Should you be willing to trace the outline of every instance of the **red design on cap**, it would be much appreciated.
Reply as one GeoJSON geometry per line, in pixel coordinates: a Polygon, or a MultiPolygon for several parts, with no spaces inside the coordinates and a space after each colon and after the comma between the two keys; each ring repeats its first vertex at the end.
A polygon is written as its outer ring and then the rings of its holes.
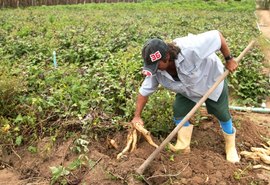
{"type": "Polygon", "coordinates": [[[150,55],[151,61],[154,62],[162,58],[162,56],[160,52],[159,51],[155,52],[155,53],[150,55]]]}
{"type": "Polygon", "coordinates": [[[142,73],[146,76],[152,76],[152,73],[151,72],[147,70],[143,70],[142,73]]]}

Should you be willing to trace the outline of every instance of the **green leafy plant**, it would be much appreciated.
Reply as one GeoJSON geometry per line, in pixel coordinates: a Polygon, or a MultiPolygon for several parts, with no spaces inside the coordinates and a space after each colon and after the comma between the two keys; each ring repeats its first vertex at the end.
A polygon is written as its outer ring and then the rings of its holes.
{"type": "Polygon", "coordinates": [[[37,153],[37,147],[31,146],[29,146],[28,149],[29,152],[33,153],[37,153]]]}
{"type": "MultiPolygon", "coordinates": [[[[66,168],[62,166],[57,166],[59,167],[50,167],[52,174],[51,184],[54,184],[59,178],[70,174],[70,171],[66,169],[66,168]]],[[[68,183],[65,181],[66,182],[61,182],[64,184],[68,183]]]]}
{"type": "Polygon", "coordinates": [[[241,179],[242,177],[243,179],[244,175],[245,177],[248,171],[246,170],[251,169],[249,168],[253,165],[250,164],[242,170],[241,169],[237,169],[234,173],[233,177],[235,178],[233,179],[240,181],[241,179]]]}
{"type": "Polygon", "coordinates": [[[5,116],[12,116],[17,113],[16,108],[19,104],[19,97],[26,89],[25,90],[25,85],[21,78],[17,75],[13,75],[11,71],[6,67],[1,67],[0,72],[0,115],[5,116]]]}
{"type": "Polygon", "coordinates": [[[79,138],[74,141],[75,146],[71,148],[73,149],[72,150],[77,152],[80,153],[82,152],[87,153],[89,151],[88,147],[89,141],[85,140],[81,138],[79,138]]]}
{"type": "Polygon", "coordinates": [[[170,155],[170,156],[169,160],[172,161],[174,161],[174,155],[170,155]]]}
{"type": "MultiPolygon", "coordinates": [[[[218,29],[226,38],[232,52],[236,56],[242,51],[251,40],[259,35],[254,14],[255,6],[252,0],[238,2],[232,1],[221,2],[217,1],[164,1],[160,0],[131,4],[119,3],[112,6],[108,4],[93,4],[69,6],[43,7],[35,7],[30,10],[18,11],[7,9],[0,11],[0,73],[0,115],[5,124],[0,126],[6,131],[1,133],[2,142],[18,146],[31,143],[40,138],[49,136],[55,139],[68,135],[72,132],[84,130],[87,134],[98,135],[93,132],[92,128],[105,128],[102,124],[109,124],[119,128],[119,122],[128,121],[132,119],[139,87],[143,80],[141,73],[142,62],[141,49],[146,40],[155,37],[161,38],[168,42],[177,37],[184,36],[190,33],[196,34],[213,29],[218,29]],[[56,51],[57,68],[53,67],[52,52],[56,51]],[[81,125],[81,121],[86,115],[91,115],[89,120],[81,125]]],[[[247,105],[256,105],[270,94],[267,79],[261,72],[261,64],[264,56],[256,46],[244,59],[241,63],[238,71],[229,77],[230,87],[240,104],[247,105]]],[[[175,95],[160,87],[157,92],[151,96],[143,114],[145,125],[155,136],[163,136],[170,132],[174,126],[172,120],[172,105],[175,95]]],[[[86,152],[86,143],[78,145],[77,152],[86,152]]]]}
{"type": "Polygon", "coordinates": [[[92,168],[95,163],[95,162],[89,159],[85,154],[80,154],[79,157],[74,160],[66,167],[62,166],[62,165],[50,167],[51,173],[52,173],[51,184],[56,184],[54,183],[59,182],[62,184],[67,184],[67,181],[65,177],[66,177],[72,173],[74,171],[78,169],[80,169],[84,166],[89,167],[87,168],[92,168]]]}

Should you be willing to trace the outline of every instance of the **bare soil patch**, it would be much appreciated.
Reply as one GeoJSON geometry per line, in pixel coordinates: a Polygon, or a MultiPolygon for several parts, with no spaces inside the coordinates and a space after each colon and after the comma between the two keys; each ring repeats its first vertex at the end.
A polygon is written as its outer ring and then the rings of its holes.
{"type": "MultiPolygon", "coordinates": [[[[145,171],[144,176],[145,181],[134,172],[155,149],[145,141],[142,136],[138,143],[138,148],[132,153],[126,155],[126,159],[116,160],[117,154],[125,147],[126,143],[127,130],[114,131],[101,134],[96,138],[90,139],[88,158],[96,164],[91,169],[83,167],[74,171],[66,177],[68,184],[112,184],[214,184],[244,184],[257,184],[266,185],[270,183],[270,175],[269,171],[260,169],[256,170],[252,169],[253,162],[242,158],[240,163],[235,165],[230,163],[225,160],[224,139],[219,125],[217,121],[214,117],[205,114],[205,110],[201,107],[201,114],[208,117],[208,119],[195,126],[192,138],[191,149],[191,154],[177,154],[165,149],[159,154],[145,171]],[[119,145],[118,151],[108,144],[108,139],[115,139],[119,145]]],[[[51,172],[49,167],[62,165],[67,166],[79,156],[69,149],[73,144],[73,140],[70,139],[53,146],[51,152],[40,152],[34,155],[24,148],[18,148],[16,151],[4,156],[1,161],[0,180],[0,184],[10,185],[29,184],[50,184],[51,172]]],[[[251,146],[259,147],[264,142],[266,138],[270,139],[270,118],[269,114],[232,112],[237,130],[237,147],[238,151],[249,150],[251,146]]],[[[154,141],[159,145],[165,138],[153,137],[154,141]]],[[[49,143],[44,139],[38,143],[45,147],[49,143]]],[[[190,121],[195,123],[194,117],[190,121]]]]}
{"type": "Polygon", "coordinates": [[[270,11],[268,10],[258,10],[257,9],[256,14],[258,18],[258,20],[259,26],[261,31],[265,37],[270,38],[270,11]]]}

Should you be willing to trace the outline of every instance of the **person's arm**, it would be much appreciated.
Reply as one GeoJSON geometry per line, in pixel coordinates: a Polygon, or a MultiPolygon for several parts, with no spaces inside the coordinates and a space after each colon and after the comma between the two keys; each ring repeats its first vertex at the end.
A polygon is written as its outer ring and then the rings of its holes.
{"type": "Polygon", "coordinates": [[[234,58],[233,57],[230,52],[230,50],[225,39],[223,35],[219,32],[219,33],[221,40],[221,46],[220,50],[224,57],[224,58],[226,61],[225,67],[231,72],[235,71],[237,69],[238,65],[234,58]]]}
{"type": "Polygon", "coordinates": [[[133,120],[130,122],[135,123],[139,123],[143,125],[144,124],[142,119],[141,118],[141,114],[143,110],[143,109],[146,104],[148,100],[148,96],[144,96],[139,93],[137,99],[136,105],[136,109],[135,111],[133,120]]]}
{"type": "Polygon", "coordinates": [[[133,121],[132,119],[131,123],[135,123],[137,122],[143,125],[144,124],[142,119],[141,118],[141,114],[148,100],[148,98],[151,94],[155,92],[159,84],[157,80],[156,76],[148,76],[150,77],[146,77],[139,90],[139,91],[136,104],[136,109],[135,111],[133,121]]]}

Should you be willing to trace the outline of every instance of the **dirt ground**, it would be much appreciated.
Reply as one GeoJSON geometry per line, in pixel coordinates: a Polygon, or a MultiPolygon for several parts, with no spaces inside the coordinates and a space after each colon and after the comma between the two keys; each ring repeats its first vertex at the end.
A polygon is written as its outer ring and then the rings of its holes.
{"type": "MultiPolygon", "coordinates": [[[[187,154],[173,153],[166,149],[163,150],[146,169],[143,177],[137,175],[135,171],[154,150],[142,137],[138,142],[138,148],[132,153],[128,153],[124,159],[116,160],[117,154],[125,147],[126,143],[127,129],[115,130],[107,133],[107,135],[97,134],[90,142],[88,146],[87,161],[91,161],[91,168],[86,168],[83,164],[78,168],[64,178],[69,184],[101,185],[134,184],[142,185],[147,184],[182,184],[195,185],[199,184],[222,185],[233,185],[237,184],[242,185],[270,185],[270,171],[259,169],[252,169],[253,165],[262,163],[246,159],[242,157],[240,163],[236,164],[231,164],[225,160],[224,139],[219,125],[216,119],[205,113],[205,108],[200,108],[201,114],[208,118],[195,125],[192,137],[191,148],[191,153],[187,154]],[[115,149],[107,142],[112,138],[119,144],[119,150],[115,149]]],[[[38,153],[32,154],[25,148],[18,148],[10,150],[8,153],[0,153],[0,185],[49,185],[52,175],[50,167],[62,165],[66,167],[79,156],[70,150],[73,145],[73,140],[69,139],[56,144],[52,145],[49,138],[45,138],[38,142],[38,153]]],[[[270,139],[270,115],[250,112],[241,112],[231,111],[237,131],[236,139],[238,152],[247,150],[250,151],[250,146],[260,147],[270,139]]],[[[269,11],[257,11],[256,13],[259,18],[259,24],[261,28],[266,37],[270,38],[270,20],[269,11]]],[[[157,144],[160,144],[165,138],[152,137],[157,144]]],[[[270,59],[270,54],[268,53],[266,58],[270,59]]],[[[195,123],[193,117],[190,122],[195,123]]]]}
{"type": "MultiPolygon", "coordinates": [[[[165,149],[158,155],[145,171],[143,180],[134,172],[155,149],[145,141],[142,136],[138,143],[138,148],[132,153],[128,153],[124,159],[116,160],[117,154],[125,147],[126,143],[127,129],[123,129],[117,132],[116,131],[108,132],[107,135],[100,135],[95,140],[95,137],[90,141],[89,146],[88,159],[92,161],[93,165],[90,169],[83,166],[80,169],[74,170],[72,174],[65,176],[69,184],[103,185],[116,184],[136,184],[140,185],[147,184],[214,184],[222,185],[237,184],[255,184],[266,185],[270,184],[270,175],[269,171],[260,169],[252,169],[253,164],[260,164],[260,162],[256,162],[242,158],[240,163],[235,165],[230,163],[225,160],[224,139],[220,127],[215,118],[207,114],[204,108],[200,108],[201,115],[208,118],[195,125],[191,145],[191,153],[187,154],[173,153],[165,149]],[[112,138],[119,144],[119,150],[115,149],[107,142],[112,138]]],[[[71,139],[55,145],[49,152],[43,149],[51,143],[47,137],[40,141],[38,146],[39,152],[36,154],[32,154],[25,148],[21,148],[11,151],[10,155],[4,155],[1,161],[0,180],[0,185],[17,185],[50,184],[50,179],[52,175],[49,167],[62,165],[67,166],[79,156],[70,150],[73,142],[71,139]]],[[[270,119],[269,114],[238,112],[232,111],[235,125],[237,128],[237,147],[238,151],[250,150],[251,146],[259,147],[265,143],[265,139],[270,137],[270,119]]],[[[165,139],[153,137],[154,141],[159,144],[165,139]]],[[[195,118],[192,118],[190,122],[195,123],[195,118]]]]}
{"type": "Polygon", "coordinates": [[[260,29],[263,35],[269,39],[270,39],[270,12],[269,10],[257,10],[256,13],[257,16],[260,29]]]}

